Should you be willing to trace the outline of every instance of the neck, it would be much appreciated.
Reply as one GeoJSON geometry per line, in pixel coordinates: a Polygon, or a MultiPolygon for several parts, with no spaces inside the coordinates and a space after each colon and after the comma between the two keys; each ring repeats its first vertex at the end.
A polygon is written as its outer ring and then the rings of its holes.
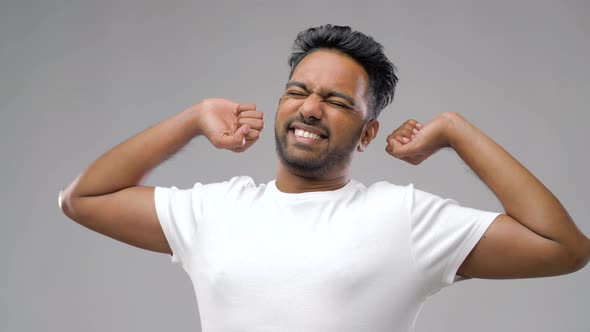
{"type": "Polygon", "coordinates": [[[343,170],[331,172],[329,176],[316,176],[312,174],[304,174],[288,168],[278,161],[276,181],[275,184],[280,191],[286,193],[300,193],[318,191],[330,191],[339,189],[345,186],[350,180],[350,167],[347,167],[343,170]]]}

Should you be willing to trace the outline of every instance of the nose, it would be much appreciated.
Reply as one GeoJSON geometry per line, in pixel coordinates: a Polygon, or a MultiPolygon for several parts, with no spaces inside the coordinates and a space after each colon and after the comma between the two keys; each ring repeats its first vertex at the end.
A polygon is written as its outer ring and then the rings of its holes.
{"type": "Polygon", "coordinates": [[[318,120],[321,119],[323,113],[322,102],[321,98],[316,94],[310,94],[303,102],[299,108],[299,110],[302,116],[307,119],[314,119],[318,120]]]}

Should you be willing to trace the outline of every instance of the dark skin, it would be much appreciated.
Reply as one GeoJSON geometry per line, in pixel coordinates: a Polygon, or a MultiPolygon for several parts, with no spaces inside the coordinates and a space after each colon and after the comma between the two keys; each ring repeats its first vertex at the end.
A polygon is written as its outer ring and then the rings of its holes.
{"type": "Polygon", "coordinates": [[[304,58],[294,71],[280,100],[275,123],[276,137],[284,138],[285,152],[295,160],[318,160],[339,150],[347,155],[342,161],[326,170],[321,171],[298,169],[287,164],[279,157],[277,169],[276,185],[281,191],[294,193],[299,192],[333,190],[344,186],[350,179],[350,167],[354,151],[363,151],[376,136],[379,126],[377,121],[368,119],[367,98],[368,77],[364,69],[353,60],[335,52],[317,51],[304,58]],[[304,120],[318,125],[301,126],[308,131],[316,131],[321,136],[319,140],[307,140],[297,136],[293,130],[301,121],[290,122],[300,117],[304,120]],[[291,128],[285,128],[289,123],[291,128]]]}
{"type": "MultiPolygon", "coordinates": [[[[532,174],[506,151],[462,116],[453,112],[445,112],[424,124],[412,119],[405,122],[388,136],[386,150],[391,156],[417,166],[442,148],[451,148],[490,187],[506,211],[496,219],[459,269],[459,275],[472,278],[521,278],[551,276],[574,272],[585,266],[590,258],[590,240],[581,233],[557,198],[532,174]]],[[[64,190],[60,200],[64,213],[84,226],[118,240],[144,249],[171,254],[170,248],[159,224],[153,200],[154,188],[141,185],[141,181],[153,169],[196,137],[204,136],[217,148],[243,152],[257,141],[264,126],[263,115],[253,104],[240,104],[224,99],[207,99],[114,147],[95,161],[64,190]]],[[[349,57],[333,51],[319,50],[305,57],[296,68],[279,103],[275,124],[277,139],[283,143],[285,155],[292,160],[292,164],[278,157],[276,183],[279,190],[290,193],[333,190],[343,187],[350,180],[352,159],[355,153],[364,151],[377,135],[380,123],[369,117],[367,101],[368,77],[363,68],[349,57]],[[341,157],[337,162],[329,162],[323,157],[330,154],[341,157]],[[295,168],[296,163],[315,166],[310,168],[295,168]]]]}

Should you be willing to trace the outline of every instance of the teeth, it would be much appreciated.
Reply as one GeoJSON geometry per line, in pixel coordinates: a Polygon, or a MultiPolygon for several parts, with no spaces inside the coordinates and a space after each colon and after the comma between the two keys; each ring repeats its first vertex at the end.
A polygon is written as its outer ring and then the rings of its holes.
{"type": "Polygon", "coordinates": [[[318,135],[301,129],[295,129],[294,132],[295,135],[299,137],[310,138],[318,141],[322,138],[318,135]]]}

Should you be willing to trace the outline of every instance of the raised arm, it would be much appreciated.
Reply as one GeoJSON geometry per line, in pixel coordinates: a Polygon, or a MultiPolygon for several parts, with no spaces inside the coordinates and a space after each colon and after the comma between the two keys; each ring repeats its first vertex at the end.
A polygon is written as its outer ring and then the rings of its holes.
{"type": "Polygon", "coordinates": [[[165,160],[173,155],[195,137],[201,135],[206,136],[215,147],[229,149],[235,152],[242,152],[256,142],[263,127],[263,117],[261,112],[257,111],[255,105],[238,104],[224,99],[206,99],[178,114],[136,135],[113,148],[95,161],[60,193],[60,205],[64,213],[71,219],[88,228],[115,239],[140,248],[170,254],[171,250],[163,233],[156,214],[153,187],[140,186],[143,178],[152,170],[165,160]]]}
{"type": "Polygon", "coordinates": [[[585,266],[590,258],[590,241],[576,226],[566,210],[559,201],[539,180],[505,150],[480,130],[457,113],[443,113],[425,125],[413,120],[408,121],[389,136],[386,150],[394,156],[412,164],[417,165],[443,147],[451,147],[497,196],[505,210],[492,224],[460,268],[458,274],[473,278],[519,278],[551,276],[574,272],[585,266]]]}

